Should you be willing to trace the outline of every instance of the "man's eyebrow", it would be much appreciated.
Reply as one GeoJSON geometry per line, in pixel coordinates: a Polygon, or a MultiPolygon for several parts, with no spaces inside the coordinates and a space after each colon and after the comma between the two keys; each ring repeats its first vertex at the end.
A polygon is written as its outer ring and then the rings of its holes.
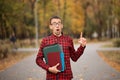
{"type": "Polygon", "coordinates": [[[51,22],[54,23],[61,23],[61,21],[57,22],[51,22]]]}

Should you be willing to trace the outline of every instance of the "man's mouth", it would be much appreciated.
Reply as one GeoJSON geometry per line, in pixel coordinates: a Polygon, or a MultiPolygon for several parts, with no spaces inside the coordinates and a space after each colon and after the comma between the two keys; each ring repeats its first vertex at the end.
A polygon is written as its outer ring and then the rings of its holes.
{"type": "Polygon", "coordinates": [[[56,31],[59,31],[59,29],[56,29],[56,31]]]}

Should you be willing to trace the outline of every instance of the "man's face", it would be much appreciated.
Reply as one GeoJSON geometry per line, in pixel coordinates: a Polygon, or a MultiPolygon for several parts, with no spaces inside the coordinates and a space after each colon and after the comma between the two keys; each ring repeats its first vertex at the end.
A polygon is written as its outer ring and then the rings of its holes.
{"type": "Polygon", "coordinates": [[[63,26],[63,24],[62,24],[60,19],[53,19],[51,20],[50,29],[54,32],[52,33],[58,36],[61,34],[63,26]]]}

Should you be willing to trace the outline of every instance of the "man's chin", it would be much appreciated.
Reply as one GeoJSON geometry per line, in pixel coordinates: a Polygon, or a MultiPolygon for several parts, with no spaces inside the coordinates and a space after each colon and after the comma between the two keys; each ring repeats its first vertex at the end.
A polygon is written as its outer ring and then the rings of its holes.
{"type": "Polygon", "coordinates": [[[56,35],[57,36],[61,35],[60,31],[59,33],[55,33],[56,35]]]}

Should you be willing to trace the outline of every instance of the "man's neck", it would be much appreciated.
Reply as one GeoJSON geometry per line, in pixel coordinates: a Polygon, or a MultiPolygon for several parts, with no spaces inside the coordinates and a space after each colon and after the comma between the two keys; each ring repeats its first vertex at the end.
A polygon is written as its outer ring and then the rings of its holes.
{"type": "Polygon", "coordinates": [[[63,34],[61,33],[59,34],[53,34],[58,37],[59,37],[63,34]]]}

